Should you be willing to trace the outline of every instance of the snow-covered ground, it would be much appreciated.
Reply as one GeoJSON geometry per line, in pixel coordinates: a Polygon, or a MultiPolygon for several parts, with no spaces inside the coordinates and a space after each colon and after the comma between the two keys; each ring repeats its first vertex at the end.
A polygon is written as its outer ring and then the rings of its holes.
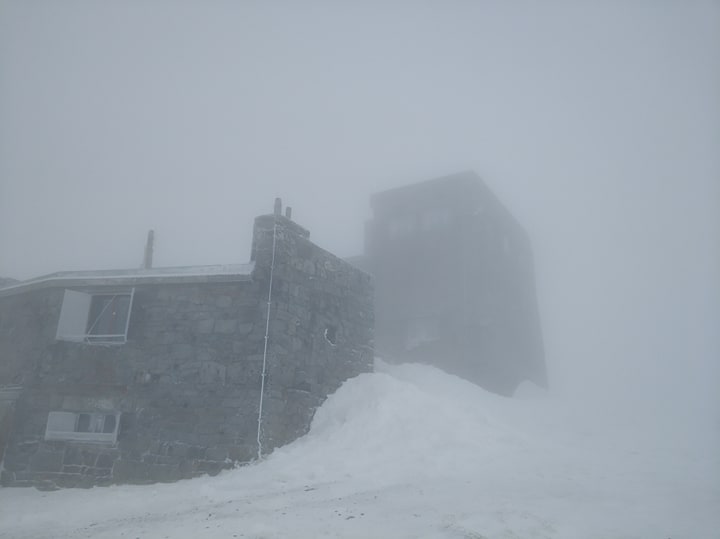
{"type": "Polygon", "coordinates": [[[627,413],[603,414],[524,389],[525,398],[507,400],[430,367],[414,365],[391,366],[380,364],[377,373],[362,375],[345,383],[318,411],[309,435],[275,452],[263,462],[221,474],[172,484],[39,492],[33,489],[0,489],[0,537],[7,538],[266,538],[304,537],[391,538],[598,538],[699,539],[720,537],[720,463],[718,426],[668,428],[661,416],[652,421],[627,413]]]}

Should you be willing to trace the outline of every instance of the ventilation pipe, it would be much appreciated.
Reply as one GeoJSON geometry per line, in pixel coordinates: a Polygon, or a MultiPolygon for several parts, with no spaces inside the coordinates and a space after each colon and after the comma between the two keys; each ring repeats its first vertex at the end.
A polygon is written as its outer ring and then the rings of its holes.
{"type": "Polygon", "coordinates": [[[147,239],[144,253],[143,266],[142,264],[143,269],[148,269],[152,268],[153,261],[154,239],[154,230],[149,230],[147,235],[147,239]]]}

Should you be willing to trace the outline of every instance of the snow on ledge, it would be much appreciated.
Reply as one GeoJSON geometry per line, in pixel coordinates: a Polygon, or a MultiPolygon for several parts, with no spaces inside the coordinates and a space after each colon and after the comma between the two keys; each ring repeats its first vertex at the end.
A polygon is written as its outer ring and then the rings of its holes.
{"type": "Polygon", "coordinates": [[[118,284],[129,282],[134,284],[171,282],[175,281],[186,282],[215,277],[236,277],[249,278],[254,268],[254,261],[246,264],[229,264],[194,266],[166,267],[161,268],[114,270],[78,271],[59,272],[20,282],[0,288],[0,295],[9,295],[26,289],[43,287],[66,282],[94,284],[118,284]]]}

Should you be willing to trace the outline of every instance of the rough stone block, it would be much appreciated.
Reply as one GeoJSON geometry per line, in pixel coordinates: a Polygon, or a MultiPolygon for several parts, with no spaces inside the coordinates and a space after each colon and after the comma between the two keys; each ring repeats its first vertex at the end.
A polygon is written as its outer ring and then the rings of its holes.
{"type": "Polygon", "coordinates": [[[212,476],[216,475],[224,468],[229,467],[229,465],[223,462],[202,460],[201,461],[197,461],[196,466],[197,471],[205,473],[212,476]]]}
{"type": "Polygon", "coordinates": [[[226,375],[226,367],[220,363],[214,362],[203,362],[200,366],[200,383],[207,384],[215,383],[224,384],[226,375]]]}
{"type": "Polygon", "coordinates": [[[100,454],[97,458],[95,466],[98,468],[112,468],[115,461],[115,457],[107,454],[100,454]]]}
{"type": "Polygon", "coordinates": [[[196,359],[196,348],[190,344],[178,343],[180,344],[171,345],[170,350],[170,361],[166,361],[165,365],[159,366],[159,370],[166,370],[179,364],[184,362],[193,361],[196,359]]]}
{"type": "Polygon", "coordinates": [[[16,480],[16,476],[12,471],[6,470],[0,470],[0,486],[8,486],[13,484],[16,480]]]}
{"type": "Polygon", "coordinates": [[[40,472],[60,472],[63,464],[63,452],[49,451],[41,449],[36,453],[30,459],[28,468],[33,471],[40,472]]]}
{"type": "Polygon", "coordinates": [[[246,399],[240,398],[224,398],[221,405],[225,408],[238,409],[242,407],[246,404],[246,399]]]}
{"type": "Polygon", "coordinates": [[[28,467],[31,454],[12,454],[6,453],[4,457],[3,463],[3,467],[5,470],[13,472],[26,470],[28,467]]]}
{"type": "Polygon", "coordinates": [[[237,333],[241,335],[247,335],[251,333],[254,327],[252,323],[240,323],[237,327],[237,333]]]}
{"type": "Polygon", "coordinates": [[[235,332],[237,328],[238,322],[236,319],[231,319],[223,320],[225,319],[215,320],[214,329],[214,333],[227,334],[231,334],[235,332]]]}
{"type": "Polygon", "coordinates": [[[216,306],[220,308],[227,308],[231,306],[232,304],[232,298],[229,296],[221,296],[217,298],[216,302],[216,306]]]}
{"type": "Polygon", "coordinates": [[[213,447],[207,449],[205,453],[205,459],[208,460],[221,461],[225,461],[228,457],[228,449],[224,447],[213,447]]]}
{"type": "Polygon", "coordinates": [[[199,333],[203,334],[207,334],[212,333],[214,328],[215,320],[211,319],[203,319],[196,322],[196,329],[199,333]]]}

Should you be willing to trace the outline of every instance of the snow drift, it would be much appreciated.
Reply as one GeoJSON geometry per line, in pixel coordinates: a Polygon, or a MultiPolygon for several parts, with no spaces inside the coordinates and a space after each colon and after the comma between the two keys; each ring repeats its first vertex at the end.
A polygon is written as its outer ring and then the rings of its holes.
{"type": "Polygon", "coordinates": [[[167,485],[114,487],[44,493],[25,489],[0,489],[0,537],[16,538],[67,537],[253,537],[257,538],[318,537],[629,538],[711,538],[719,530],[718,456],[688,439],[665,438],[660,443],[645,430],[634,430],[631,423],[593,421],[586,412],[525,389],[525,399],[508,399],[491,394],[474,385],[430,367],[415,365],[388,366],[379,362],[376,372],[347,381],[317,412],[309,435],[269,455],[265,461],[219,475],[167,485]]]}

